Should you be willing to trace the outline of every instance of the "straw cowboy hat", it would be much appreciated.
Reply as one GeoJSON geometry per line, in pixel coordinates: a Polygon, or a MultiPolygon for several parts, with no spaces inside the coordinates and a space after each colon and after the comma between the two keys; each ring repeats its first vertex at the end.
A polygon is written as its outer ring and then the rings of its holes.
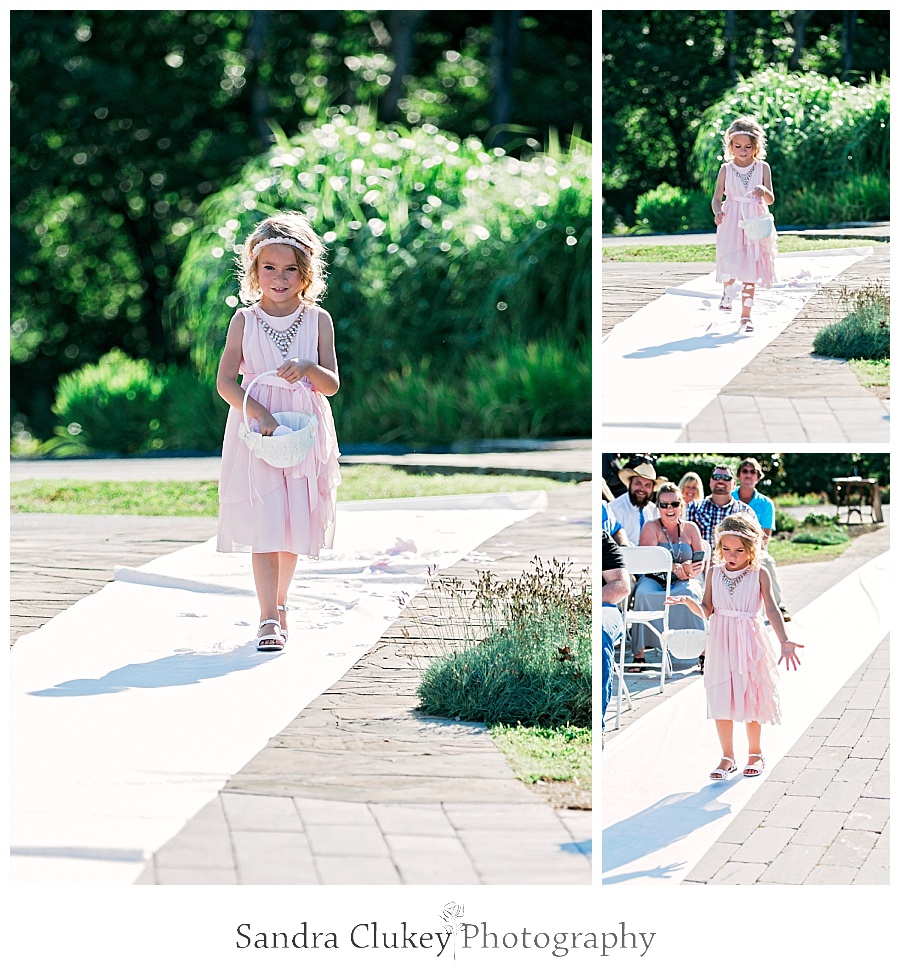
{"type": "Polygon", "coordinates": [[[653,490],[658,490],[660,486],[670,480],[665,477],[657,477],[654,465],[647,457],[640,457],[636,459],[639,462],[632,467],[627,467],[620,470],[618,475],[620,480],[624,485],[629,486],[633,477],[636,476],[654,481],[653,490]]]}

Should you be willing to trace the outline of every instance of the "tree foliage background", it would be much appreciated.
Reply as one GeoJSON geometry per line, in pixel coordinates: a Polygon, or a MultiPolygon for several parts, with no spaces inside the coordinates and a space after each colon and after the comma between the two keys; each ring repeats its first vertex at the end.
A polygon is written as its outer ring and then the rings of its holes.
{"type": "MultiPolygon", "coordinates": [[[[883,489],[890,487],[890,455],[886,453],[767,453],[735,451],[727,454],[653,454],[640,456],[651,458],[658,475],[676,483],[689,471],[697,472],[708,495],[709,479],[715,467],[723,462],[731,463],[736,473],[741,459],[755,455],[763,471],[763,476],[757,487],[761,492],[770,496],[791,493],[801,494],[825,492],[830,498],[834,497],[833,478],[844,478],[856,475],[865,478],[875,478],[883,489]]],[[[631,465],[631,456],[603,454],[604,477],[614,494],[621,494],[626,490],[619,480],[616,472],[631,465]]]]}
{"type": "Polygon", "coordinates": [[[104,11],[13,11],[11,16],[12,272],[11,398],[13,418],[45,437],[54,424],[50,409],[57,378],[115,348],[159,364],[187,363],[187,352],[166,327],[164,312],[202,204],[274,141],[271,125],[289,135],[343,105],[364,106],[381,122],[436,126],[517,153],[543,148],[550,132],[590,139],[590,13],[581,11],[104,11]]]}
{"type": "Polygon", "coordinates": [[[818,11],[625,10],[604,12],[602,19],[603,112],[602,117],[604,205],[632,224],[636,197],[664,183],[687,190],[699,185],[690,163],[705,112],[742,79],[775,65],[791,72],[815,72],[854,85],[869,82],[889,73],[889,11],[818,11]]]}

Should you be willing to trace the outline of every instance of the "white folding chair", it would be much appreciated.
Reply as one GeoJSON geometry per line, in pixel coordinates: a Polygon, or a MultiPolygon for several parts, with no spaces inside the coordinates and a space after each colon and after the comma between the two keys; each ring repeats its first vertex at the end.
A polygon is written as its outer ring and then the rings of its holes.
{"type": "MultiPolygon", "coordinates": [[[[678,660],[695,660],[705,650],[708,633],[708,623],[704,617],[702,629],[682,630],[666,630],[666,649],[669,657],[678,660]]],[[[702,546],[704,557],[701,568],[701,572],[704,583],[711,564],[711,547],[709,542],[702,540],[702,546]]],[[[672,670],[670,659],[669,664],[669,674],[672,670]]]]}
{"type": "Polygon", "coordinates": [[[614,728],[619,730],[622,708],[622,696],[624,695],[629,709],[633,709],[631,697],[626,684],[623,671],[624,653],[627,631],[624,625],[625,616],[631,593],[631,578],[629,574],[628,578],[629,590],[619,605],[623,620],[623,627],[619,640],[620,644],[617,660],[615,645],[612,666],[618,683],[617,692],[617,703],[615,724],[614,728]]]}
{"type": "MultiPolygon", "coordinates": [[[[625,547],[621,550],[626,570],[632,575],[652,573],[664,573],[666,577],[663,606],[658,610],[637,611],[633,609],[627,609],[625,616],[625,631],[634,623],[639,623],[649,627],[659,637],[661,654],[660,694],[662,694],[667,673],[671,668],[667,647],[667,639],[669,608],[665,601],[670,597],[670,581],[673,562],[671,552],[660,546],[625,547]],[[660,627],[653,621],[661,621],[660,627]]],[[[620,667],[624,676],[624,640],[620,652],[620,667]]]]}

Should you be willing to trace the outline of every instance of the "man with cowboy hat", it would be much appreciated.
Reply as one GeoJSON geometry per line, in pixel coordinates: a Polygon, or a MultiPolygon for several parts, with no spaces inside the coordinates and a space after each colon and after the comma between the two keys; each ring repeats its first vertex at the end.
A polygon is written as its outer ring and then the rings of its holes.
{"type": "Polygon", "coordinates": [[[608,505],[609,512],[616,517],[624,529],[629,540],[635,545],[639,539],[644,523],[659,518],[659,512],[652,500],[653,493],[669,479],[657,476],[652,460],[643,454],[632,457],[631,465],[619,471],[618,478],[629,489],[608,505]]]}

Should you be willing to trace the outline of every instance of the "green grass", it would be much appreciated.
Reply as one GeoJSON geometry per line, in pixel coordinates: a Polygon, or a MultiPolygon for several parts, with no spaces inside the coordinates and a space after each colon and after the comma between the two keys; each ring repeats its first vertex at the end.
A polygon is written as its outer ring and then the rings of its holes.
{"type": "MultiPolygon", "coordinates": [[[[852,539],[848,536],[845,541],[834,544],[827,544],[823,541],[809,542],[797,542],[792,539],[773,538],[770,542],[768,548],[776,563],[780,567],[784,565],[814,562],[828,561],[838,557],[851,545],[852,539]]],[[[803,537],[812,536],[813,533],[804,533],[803,537]]]]}
{"type": "Polygon", "coordinates": [[[849,365],[863,386],[878,391],[883,390],[888,394],[890,389],[890,359],[878,359],[874,360],[858,359],[850,359],[849,365]]]}
{"type": "MultiPolygon", "coordinates": [[[[217,482],[198,482],[136,482],[60,480],[50,481],[26,480],[11,483],[10,499],[12,513],[51,513],[77,515],[125,515],[215,517],[218,511],[217,482]]],[[[361,465],[342,469],[343,484],[339,490],[339,499],[345,501],[375,499],[555,489],[561,487],[560,482],[545,478],[510,475],[438,474],[412,474],[383,465],[361,465]]]]}
{"type": "Polygon", "coordinates": [[[797,493],[785,493],[772,498],[776,508],[795,507],[818,506],[824,504],[830,504],[826,496],[821,493],[807,493],[801,495],[797,493]]]}
{"type": "Polygon", "coordinates": [[[592,789],[592,729],[567,725],[553,728],[500,725],[491,726],[490,731],[495,743],[507,759],[516,777],[526,783],[549,782],[572,782],[587,790],[592,789]]]}
{"type": "MultiPolygon", "coordinates": [[[[693,244],[686,240],[685,244],[669,245],[640,244],[638,237],[633,244],[624,245],[616,244],[603,247],[601,259],[605,262],[715,262],[715,244],[693,244]]],[[[853,238],[815,239],[782,234],[778,240],[779,253],[788,253],[846,247],[878,246],[884,242],[874,240],[853,238]]]]}

